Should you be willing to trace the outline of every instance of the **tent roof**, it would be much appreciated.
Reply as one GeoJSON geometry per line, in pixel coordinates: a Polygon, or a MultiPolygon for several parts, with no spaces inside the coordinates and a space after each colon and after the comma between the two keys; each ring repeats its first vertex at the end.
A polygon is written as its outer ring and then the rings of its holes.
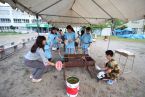
{"type": "Polygon", "coordinates": [[[9,3],[13,8],[18,8],[23,11],[25,11],[31,14],[36,15],[36,14],[40,16],[44,19],[51,23],[64,23],[69,24],[67,23],[78,24],[95,24],[104,21],[108,19],[114,18],[118,18],[124,20],[135,20],[144,18],[145,12],[145,0],[0,0],[0,1],[4,3],[5,2],[9,3]]]}

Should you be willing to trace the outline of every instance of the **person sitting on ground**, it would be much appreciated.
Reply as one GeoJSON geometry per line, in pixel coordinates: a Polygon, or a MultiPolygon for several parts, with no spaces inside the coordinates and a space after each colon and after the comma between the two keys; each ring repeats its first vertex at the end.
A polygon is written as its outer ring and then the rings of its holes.
{"type": "Polygon", "coordinates": [[[98,67],[101,72],[98,73],[97,78],[97,79],[102,80],[112,80],[113,81],[117,79],[119,75],[120,71],[120,69],[117,63],[113,58],[114,53],[113,52],[112,50],[108,50],[104,53],[106,54],[106,59],[107,57],[108,61],[105,65],[105,68],[102,68],[102,69],[98,67]]]}
{"type": "Polygon", "coordinates": [[[39,82],[43,79],[41,79],[43,74],[47,71],[50,65],[53,66],[55,66],[55,64],[49,61],[48,60],[45,56],[44,49],[44,47],[46,43],[46,38],[43,36],[38,36],[34,44],[31,48],[31,50],[23,57],[25,58],[24,63],[26,66],[33,68],[33,71],[31,75],[30,76],[31,80],[32,78],[32,82],[39,82]]]}

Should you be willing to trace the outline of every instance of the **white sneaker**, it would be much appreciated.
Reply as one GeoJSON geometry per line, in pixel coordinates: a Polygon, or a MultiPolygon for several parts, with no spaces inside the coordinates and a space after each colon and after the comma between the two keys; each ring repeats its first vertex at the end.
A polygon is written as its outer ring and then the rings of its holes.
{"type": "Polygon", "coordinates": [[[42,79],[32,79],[32,82],[37,83],[42,81],[42,79]]]}
{"type": "Polygon", "coordinates": [[[30,79],[34,78],[33,77],[32,73],[30,76],[30,79]]]}
{"type": "Polygon", "coordinates": [[[101,68],[97,65],[95,65],[95,66],[97,70],[101,70],[101,68]]]}

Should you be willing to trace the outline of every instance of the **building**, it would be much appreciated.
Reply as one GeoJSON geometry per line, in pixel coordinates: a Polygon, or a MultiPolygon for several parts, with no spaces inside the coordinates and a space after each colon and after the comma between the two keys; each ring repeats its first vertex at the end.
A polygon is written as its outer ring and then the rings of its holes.
{"type": "Polygon", "coordinates": [[[131,21],[129,21],[126,25],[127,27],[132,28],[135,33],[141,34],[145,34],[144,27],[145,23],[145,19],[141,19],[143,20],[131,21]]]}
{"type": "MultiPolygon", "coordinates": [[[[0,3],[0,32],[6,32],[15,30],[13,31],[18,32],[25,33],[32,32],[36,32],[37,30],[37,22],[36,24],[37,20],[36,17],[28,14],[26,12],[22,12],[19,10],[15,9],[15,10],[11,8],[12,7],[8,5],[10,4],[4,4],[0,3]]],[[[47,22],[42,21],[40,17],[38,21],[39,23],[39,31],[42,32],[47,32],[47,31],[49,27],[49,24],[48,26],[47,22]]]]}

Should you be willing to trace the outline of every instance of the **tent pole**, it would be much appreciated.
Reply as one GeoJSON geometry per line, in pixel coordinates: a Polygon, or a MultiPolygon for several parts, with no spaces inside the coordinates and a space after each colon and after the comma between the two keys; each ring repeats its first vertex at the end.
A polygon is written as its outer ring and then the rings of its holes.
{"type": "Polygon", "coordinates": [[[143,23],[143,35],[145,32],[145,16],[144,14],[143,23]]]}
{"type": "Polygon", "coordinates": [[[38,14],[36,14],[36,18],[37,28],[38,37],[39,35],[39,25],[38,18],[38,14]]]}
{"type": "MultiPolygon", "coordinates": [[[[40,14],[38,15],[43,15],[51,17],[50,16],[54,17],[52,16],[56,17],[60,17],[73,18],[79,18],[92,19],[111,19],[109,18],[101,18],[89,17],[82,17],[80,14],[80,17],[70,16],[59,15],[47,14],[40,14]]],[[[75,12],[75,11],[74,10],[74,12],[75,12]]]]}
{"type": "Polygon", "coordinates": [[[93,3],[97,6],[104,12],[111,18],[113,18],[110,14],[97,3],[95,2],[97,1],[92,0],[93,3]]]}
{"type": "Polygon", "coordinates": [[[18,5],[23,7],[25,9],[33,14],[37,14],[31,10],[29,10],[31,9],[25,6],[19,2],[17,1],[19,0],[12,0],[15,4],[19,4],[18,5]]]}
{"type": "Polygon", "coordinates": [[[77,22],[79,23],[69,22],[49,22],[52,23],[58,23],[71,24],[90,24],[88,23],[81,23],[77,22]]]}
{"type": "Polygon", "coordinates": [[[82,16],[78,13],[72,9],[73,11],[85,20],[90,24],[90,23],[86,18],[82,16]]]}
{"type": "Polygon", "coordinates": [[[38,12],[37,11],[38,14],[44,11],[53,6],[62,1],[63,0],[59,0],[54,3],[41,10],[38,12]]]}
{"type": "Polygon", "coordinates": [[[74,0],[74,1],[72,5],[70,10],[72,10],[72,8],[74,5],[76,1],[77,0],[74,0]]]}
{"type": "MultiPolygon", "coordinates": [[[[114,19],[112,17],[111,21],[112,25],[111,23],[111,31],[113,34],[114,29],[114,25],[113,27],[114,23],[114,19]]],[[[111,36],[110,34],[108,41],[107,51],[109,49],[111,38],[110,39],[111,36]]]]}

